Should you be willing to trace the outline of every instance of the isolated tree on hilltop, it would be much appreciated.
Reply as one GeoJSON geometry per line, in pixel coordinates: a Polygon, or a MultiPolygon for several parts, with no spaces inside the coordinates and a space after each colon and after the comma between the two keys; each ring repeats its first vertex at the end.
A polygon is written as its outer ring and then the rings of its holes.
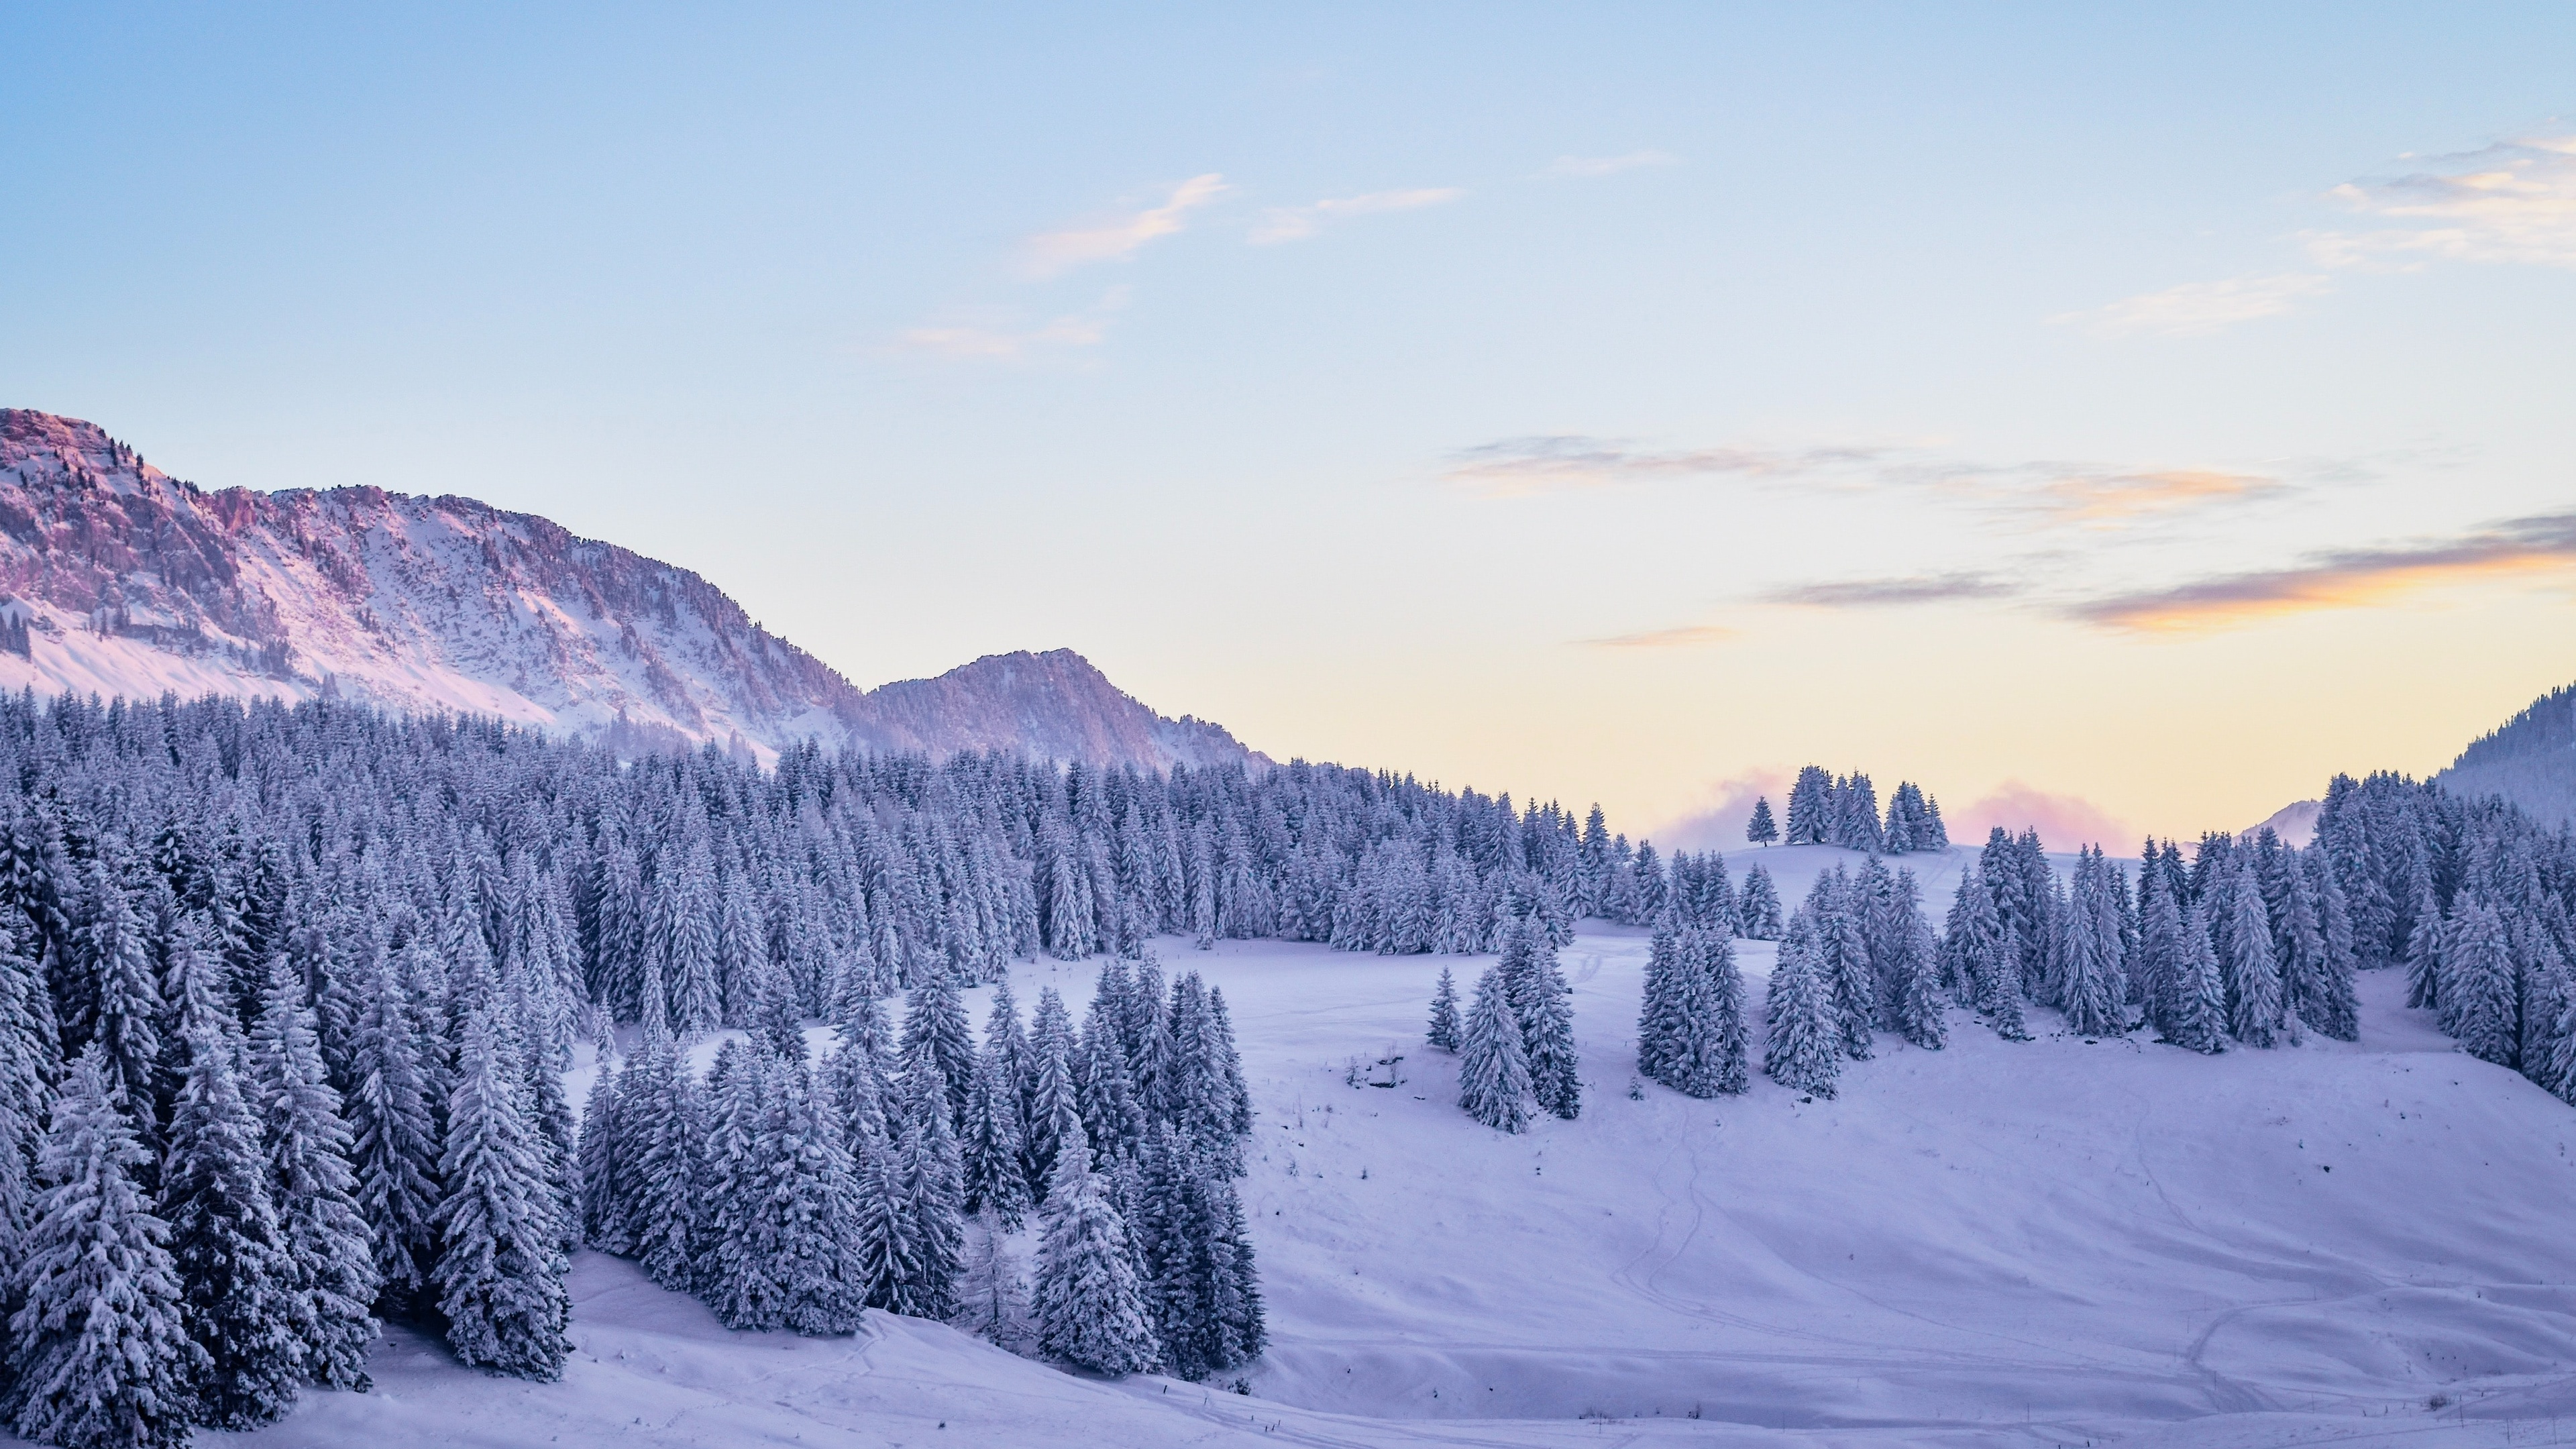
{"type": "Polygon", "coordinates": [[[1760,846],[1767,847],[1779,838],[1780,834],[1766,796],[1758,798],[1748,823],[1746,837],[1748,841],[1760,846]]]}

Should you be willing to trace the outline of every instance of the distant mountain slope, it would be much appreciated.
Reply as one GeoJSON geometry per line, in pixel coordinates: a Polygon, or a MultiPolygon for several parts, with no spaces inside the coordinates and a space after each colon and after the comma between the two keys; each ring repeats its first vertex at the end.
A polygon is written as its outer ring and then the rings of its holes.
{"type": "Polygon", "coordinates": [[[2551,691],[2503,725],[2469,745],[2451,766],[2434,777],[2436,783],[2458,794],[2475,797],[2500,794],[2536,818],[2552,825],[2576,824],[2576,684],[2551,691]]]}
{"type": "Polygon", "coordinates": [[[755,624],[729,596],[693,572],[571,533],[548,520],[457,497],[421,498],[371,489],[207,492],[166,474],[92,424],[29,410],[0,409],[0,687],[117,695],[347,696],[402,710],[463,710],[645,750],[708,742],[765,756],[802,741],[930,751],[995,748],[1098,763],[1264,763],[1217,726],[1155,715],[1071,651],[991,656],[941,676],[863,692],[818,659],[755,624]]]}

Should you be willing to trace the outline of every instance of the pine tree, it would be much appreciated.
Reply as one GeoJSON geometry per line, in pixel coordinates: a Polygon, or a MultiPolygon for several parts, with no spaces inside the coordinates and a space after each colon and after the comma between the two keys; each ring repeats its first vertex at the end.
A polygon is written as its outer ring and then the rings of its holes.
{"type": "Polygon", "coordinates": [[[1831,876],[1821,876],[1805,907],[1815,932],[1816,965],[1823,983],[1831,996],[1843,1052],[1855,1060],[1869,1060],[1873,1054],[1873,1028],[1881,992],[1870,956],[1853,884],[1838,868],[1831,876]]]}
{"type": "Polygon", "coordinates": [[[169,1228],[148,1210],[135,1178],[146,1162],[109,1071],[107,1045],[94,1042],[75,1061],[58,1099],[37,1172],[43,1190],[13,1295],[21,1304],[10,1320],[10,1424],[24,1438],[69,1449],[175,1449],[187,1442],[194,1387],[209,1369],[208,1358],[182,1327],[181,1285],[167,1245],[169,1228]]]}
{"type": "Polygon", "coordinates": [[[1046,1228],[1036,1264],[1036,1308],[1041,1352],[1074,1366],[1113,1377],[1151,1369],[1162,1356],[1139,1282],[1127,1226],[1090,1167],[1089,1145],[1077,1134],[1064,1142],[1048,1195],[1046,1228]]]}
{"type": "Polygon", "coordinates": [[[624,1094],[619,1113],[621,1179],[630,1220],[626,1236],[641,1267],[660,1286],[681,1291],[694,1290],[698,1266],[698,1188],[707,1154],[705,1112],[699,1089],[669,1038],[648,1036],[639,1055],[624,1074],[624,1094]]]}
{"type": "Polygon", "coordinates": [[[300,1343],[306,1377],[327,1388],[365,1390],[371,1382],[364,1366],[379,1329],[371,1307],[380,1286],[368,1224],[357,1203],[355,1177],[347,1160],[352,1138],[325,1070],[315,1016],[281,959],[273,962],[258,1024],[251,1034],[253,1073],[263,1117],[270,1189],[283,1241],[294,1259],[293,1290],[301,1303],[290,1319],[300,1343]]]}
{"type": "Polygon", "coordinates": [[[2216,1054],[2228,1048],[2227,1009],[2224,982],[2204,916],[2196,905],[2184,922],[2176,983],[2170,1002],[2165,1041],[2206,1054],[2216,1054]]]}
{"type": "Polygon", "coordinates": [[[1533,922],[1520,929],[1521,950],[1517,954],[1508,940],[1501,960],[1513,1006],[1523,1026],[1524,1047],[1533,1098],[1541,1109],[1569,1121],[1580,1113],[1579,1063],[1574,1039],[1570,986],[1563,976],[1554,948],[1533,922]]]}
{"type": "Polygon", "coordinates": [[[2312,847],[2301,854],[2301,868],[2306,874],[2307,893],[2316,903],[2319,954],[2308,993],[2300,1004],[2301,1017],[2309,1027],[2331,1038],[2348,1042],[2359,1040],[2359,1009],[2354,979],[2355,959],[2352,926],[2343,892],[2323,851],[2312,847]]]}
{"type": "Polygon", "coordinates": [[[1775,888],[1767,870],[1757,862],[1747,868],[1745,883],[1739,897],[1737,934],[1745,939],[1771,941],[1778,940],[1782,929],[1782,908],[1775,888]]]}
{"type": "Polygon", "coordinates": [[[965,1213],[988,1213],[1008,1231],[1017,1231],[1030,1206],[1019,1117],[1018,1096],[1008,1057],[989,1035],[969,1098],[961,1147],[965,1213]]]}
{"type": "Polygon", "coordinates": [[[2091,1037],[2117,1035],[2127,1030],[2124,984],[2117,955],[2118,937],[2115,909],[2108,899],[2108,867],[2096,856],[2087,853],[2080,860],[2059,956],[2063,964],[2060,1001],[2070,1032],[2091,1037]]]}
{"type": "MultiPolygon", "coordinates": [[[[1638,1039],[1638,1071],[1648,1079],[1674,1086],[1673,1074],[1689,1024],[1688,981],[1682,958],[1682,934],[1669,911],[1658,924],[1652,937],[1644,975],[1638,1039]]],[[[1444,987],[1450,978],[1444,969],[1444,987]]]]}
{"type": "Polygon", "coordinates": [[[1507,1133],[1519,1133],[1529,1122],[1530,1073],[1520,1024],[1509,999],[1510,994],[1499,965],[1487,969],[1477,986],[1460,1053],[1460,1106],[1478,1122],[1507,1133]]]}
{"type": "Polygon", "coordinates": [[[902,1145],[904,1199],[910,1214],[916,1268],[894,1310],[940,1321],[954,1315],[956,1282],[963,1266],[962,1167],[956,1142],[943,1111],[938,1077],[920,1070],[919,1058],[907,1071],[904,1087],[905,1134],[902,1145]]]}
{"type": "Polygon", "coordinates": [[[625,1182],[619,1140],[628,1130],[621,1121],[623,1077],[603,1046],[593,1084],[586,1099],[579,1137],[580,1220],[583,1243],[596,1250],[621,1257],[633,1253],[634,1246],[628,1200],[631,1189],[625,1182]]]}
{"type": "Polygon", "coordinates": [[[2519,1031],[2514,969],[2508,934],[2500,912],[2484,901],[2464,899],[2456,908],[2442,935],[2441,992],[2456,1024],[2453,1030],[2465,1052],[2500,1065],[2516,1065],[2519,1031]]]}
{"type": "Polygon", "coordinates": [[[518,1048],[499,1012],[486,1005],[475,1010],[466,1023],[440,1166],[445,1192],[436,1216],[442,1246],[433,1275],[450,1345],[467,1364],[544,1382],[559,1378],[566,1354],[569,1304],[558,1220],[517,1068],[518,1048]]]}
{"type": "Polygon", "coordinates": [[[431,1221],[436,1204],[437,1139],[427,1082],[413,1030],[409,1004],[388,963],[379,959],[370,973],[352,1040],[351,1091],[347,1104],[352,1132],[351,1162],[357,1178],[359,1207],[368,1224],[377,1275],[385,1293],[399,1299],[417,1293],[424,1285],[434,1234],[431,1221]]]}
{"type": "Polygon", "coordinates": [[[1024,1165],[1033,1194],[1050,1184],[1062,1142],[1082,1121],[1071,1056],[1075,1046],[1069,1015],[1055,989],[1042,988],[1031,1041],[1033,1062],[1028,1112],[1029,1135],[1024,1145],[1024,1165]]]}
{"type": "Polygon", "coordinates": [[[185,1026],[186,1072],[171,1122],[169,1154],[162,1173],[162,1218],[171,1228],[171,1255],[182,1285],[182,1324],[207,1355],[206,1371],[195,1385],[191,1418],[212,1427],[244,1430],[277,1420],[293,1405],[302,1365],[302,1346],[293,1331],[300,1307],[294,1260],[285,1245],[270,1190],[258,1119],[241,1093],[238,1069],[243,1043],[220,1006],[209,1005],[208,1015],[185,1026]]]}
{"type": "Polygon", "coordinates": [[[976,1066],[976,1049],[956,987],[945,968],[933,968],[908,996],[903,1029],[903,1052],[906,1065],[927,1061],[938,1075],[951,1132],[962,1121],[976,1066]]]}
{"type": "Polygon", "coordinates": [[[64,1017],[65,1049],[81,1049],[94,1042],[101,1046],[109,1085],[137,1115],[137,1127],[146,1142],[153,1140],[153,1081],[162,1046],[156,1024],[163,1007],[146,952],[143,928],[109,860],[103,855],[92,860],[84,880],[80,916],[72,931],[70,972],[77,982],[64,1017]]]}
{"type": "Polygon", "coordinates": [[[2228,925],[2221,967],[2229,989],[2231,1036],[2249,1046],[2266,1049],[2275,1045],[2282,1009],[2281,982],[2273,950],[2271,927],[2256,874],[2249,866],[2234,869],[2227,896],[2228,925]]]}
{"type": "Polygon", "coordinates": [[[1775,1081],[1792,1090],[1828,1098],[1835,1096],[1843,1043],[1830,988],[1822,978],[1812,924],[1803,912],[1788,924],[1770,980],[1766,1003],[1767,1037],[1764,1069],[1775,1081]]]}
{"type": "Polygon", "coordinates": [[[0,1299],[17,1276],[20,1245],[32,1222],[36,1196],[35,1175],[50,1099],[49,1085],[59,1073],[58,1050],[38,966],[19,945],[19,934],[10,927],[11,910],[0,903],[0,1299]]]}
{"type": "Polygon", "coordinates": [[[1910,869],[1895,872],[1887,934],[1892,1018],[1896,1029],[1912,1045],[1929,1051],[1945,1048],[1947,1027],[1937,957],[1939,950],[1920,908],[1919,888],[1910,869]]]}
{"type": "Polygon", "coordinates": [[[1767,797],[1758,797],[1747,827],[1746,840],[1759,846],[1767,847],[1780,837],[1767,797]]]}
{"type": "Polygon", "coordinates": [[[1426,1039],[1429,1046],[1454,1053],[1458,1051],[1463,1037],[1463,1026],[1458,1009],[1456,988],[1451,970],[1443,965],[1432,1003],[1426,1039]]]}
{"type": "Polygon", "coordinates": [[[970,1226],[967,1264],[962,1280],[959,1326],[1002,1347],[1017,1353],[1029,1344],[1032,1325],[1028,1289],[1010,1247],[1009,1234],[990,1214],[983,1214],[970,1226]]]}

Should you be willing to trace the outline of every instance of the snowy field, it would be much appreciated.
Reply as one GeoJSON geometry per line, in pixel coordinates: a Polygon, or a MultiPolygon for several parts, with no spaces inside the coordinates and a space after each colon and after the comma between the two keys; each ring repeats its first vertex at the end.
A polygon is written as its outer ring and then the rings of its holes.
{"type": "MultiPolygon", "coordinates": [[[[1506,1138],[1454,1108],[1454,1061],[1420,1045],[1425,1006],[1444,963],[1469,985],[1483,960],[1362,957],[1279,943],[1161,944],[1167,972],[1198,968],[1227,995],[1259,1113],[1245,1194],[1269,1305],[1272,1347],[1242,1394],[1148,1377],[1103,1384],[1019,1360],[947,1328],[877,1315],[854,1340],[726,1334],[696,1301],[650,1287],[626,1264],[586,1254],[574,1269],[576,1355],[563,1385],[532,1386],[461,1371],[437,1345],[397,1332],[380,1349],[372,1395],[314,1394],[260,1445],[1123,1445],[2030,1444],[2576,1443],[2575,1113],[2519,1076],[2460,1055],[2403,1001],[2392,973],[2363,976],[2364,1040],[2200,1058],[2138,1038],[2086,1042],[2034,1009],[2035,1042],[2005,1043],[1954,1011],[1950,1050],[1924,1053],[1882,1034],[1875,1061],[1846,1064],[1838,1100],[1809,1102],[1758,1079],[1749,1095],[1700,1103],[1630,1081],[1645,935],[1594,924],[1562,957],[1574,988],[1587,1094],[1582,1117],[1506,1138]],[[1402,1085],[1350,1087],[1346,1068],[1400,1053],[1402,1085]]],[[[1093,969],[1041,961],[1014,973],[1023,1010],[1051,983],[1080,1015],[1093,969]]],[[[1849,853],[1811,848],[1762,852],[1792,907],[1820,863],[1849,853]]],[[[1927,910],[1944,908],[1963,850],[1927,872],[1927,910]]],[[[1737,943],[1757,1004],[1770,947],[1737,943]]]]}

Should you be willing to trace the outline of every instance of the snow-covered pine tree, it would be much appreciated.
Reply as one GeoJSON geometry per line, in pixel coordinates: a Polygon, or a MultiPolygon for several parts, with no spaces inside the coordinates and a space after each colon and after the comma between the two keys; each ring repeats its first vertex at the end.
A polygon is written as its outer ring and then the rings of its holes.
{"type": "Polygon", "coordinates": [[[162,1177],[160,1217],[170,1225],[170,1253],[182,1286],[181,1320],[191,1339],[206,1351],[205,1371],[193,1382],[190,1418],[209,1427],[242,1430],[273,1422],[291,1409],[302,1374],[303,1346],[293,1330],[301,1313],[294,1259],[285,1246],[272,1196],[258,1118],[242,1094],[238,1068],[244,1045],[222,1004],[210,1002],[182,1028],[187,1070],[174,1107],[162,1177]]]}
{"type": "Polygon", "coordinates": [[[2498,1065],[2515,1066],[2519,1047],[2518,999],[2509,936],[2501,913],[2488,902],[2463,895],[2442,933],[2441,998],[2447,1003],[2462,1050],[2498,1065]]]}
{"type": "Polygon", "coordinates": [[[1078,1133],[1062,1143],[1047,1199],[1046,1224],[1036,1267],[1036,1308],[1041,1352],[1064,1363],[1115,1377],[1150,1369],[1162,1356],[1139,1280],[1127,1226],[1090,1166],[1090,1146],[1078,1133]]]}
{"type": "Polygon", "coordinates": [[[774,1073],[780,1085],[773,1130],[776,1140],[770,1213],[774,1227],[771,1277],[779,1294],[778,1326],[809,1336],[855,1332],[865,1308],[863,1263],[857,1213],[859,1186],[840,1131],[821,1101],[810,1073],[801,1064],[782,1060],[774,1073]]]}
{"type": "Polygon", "coordinates": [[[2118,944],[2116,907],[2109,898],[2108,866],[2096,852],[2081,853],[2058,954],[2062,967],[2058,990],[2069,1030],[2079,1035],[2095,1037],[2121,1034],[2127,1027],[2125,983],[2116,953],[2118,944]]]}
{"type": "Polygon", "coordinates": [[[502,1013],[487,1004],[474,1010],[466,1022],[440,1164],[445,1191],[436,1216],[442,1246],[433,1275],[450,1345],[467,1364],[541,1381],[557,1379],[565,1359],[569,1301],[552,1184],[546,1181],[537,1129],[530,1123],[518,1070],[519,1051],[502,1013]]]}
{"type": "Polygon", "coordinates": [[[688,1072],[674,1042],[666,1036],[649,1035],[628,1070],[618,1123],[632,1135],[621,1135],[624,1184],[634,1257],[652,1280],[665,1288],[692,1292],[699,1272],[699,1185],[705,1172],[708,1111],[700,1088],[688,1072]]]}
{"type": "Polygon", "coordinates": [[[100,1045],[109,1085],[137,1115],[137,1132],[149,1143],[156,1125],[151,1120],[155,1068],[162,1046],[156,1026],[163,1009],[146,950],[143,928],[108,855],[93,857],[85,873],[66,966],[56,976],[65,1050],[81,1050],[94,1041],[100,1045]]]}
{"type": "Polygon", "coordinates": [[[1813,923],[1803,910],[1787,924],[1767,991],[1765,1073],[1791,1090],[1829,1098],[1835,1096],[1843,1045],[1830,985],[1823,977],[1813,923]]]}
{"type": "Polygon", "coordinates": [[[2256,873],[2248,864],[2232,869],[2226,896],[2227,921],[2221,965],[2229,990],[2231,1036],[2249,1046],[2266,1049],[2275,1045],[2281,1020],[2282,986],[2273,948],[2271,926],[2256,873]]]}
{"type": "Polygon", "coordinates": [[[1887,966],[1894,1028],[1911,1044],[1927,1050],[1941,1050],[1946,1044],[1946,1016],[1937,958],[1938,948],[1920,906],[1920,889],[1911,870],[1898,870],[1892,883],[1885,936],[1890,957],[1887,966]]]}
{"type": "Polygon", "coordinates": [[[1009,1240],[1011,1234],[988,1214],[981,1214],[969,1227],[966,1267],[961,1279],[961,1306],[957,1325],[1005,1349],[1018,1352],[1029,1346],[1033,1324],[1029,1292],[1009,1240]]]}
{"type": "Polygon", "coordinates": [[[1050,1183],[1061,1144],[1071,1127],[1082,1121],[1071,1059],[1076,1045],[1068,1011],[1052,986],[1042,988],[1031,1038],[1032,1071],[1027,1120],[1030,1132],[1023,1145],[1024,1167],[1033,1195],[1050,1183]]]}
{"type": "MultiPolygon", "coordinates": [[[[1666,911],[1652,935],[1643,980],[1638,1042],[1638,1070],[1643,1077],[1670,1086],[1687,1027],[1688,985],[1681,955],[1682,943],[1674,912],[1666,911]]],[[[1443,983],[1449,980],[1444,968],[1443,983]]]]}
{"type": "Polygon", "coordinates": [[[1814,933],[1815,964],[1822,982],[1832,997],[1833,1012],[1843,1051],[1855,1060],[1869,1060],[1873,1054],[1872,1031],[1879,1008],[1879,986],[1871,960],[1854,883],[1840,867],[1829,875],[1820,875],[1801,913],[1810,920],[1814,933]]]}
{"type": "Polygon", "coordinates": [[[632,1254],[634,1247],[628,1200],[631,1190],[624,1180],[625,1168],[619,1153],[619,1138],[632,1132],[620,1122],[623,1077],[614,1059],[602,1048],[595,1078],[585,1103],[578,1149],[580,1219],[583,1244],[596,1250],[619,1256],[632,1254]]]}
{"type": "Polygon", "coordinates": [[[968,1101],[964,1133],[960,1140],[964,1191],[963,1210],[969,1214],[987,1214],[1007,1231],[1017,1231],[1030,1206],[1016,1088],[1006,1044],[988,1035],[968,1101]]]}
{"type": "Polygon", "coordinates": [[[2209,1055],[2227,1049],[2227,1006],[2224,982],[2203,911],[2196,904],[2182,923],[2171,985],[2165,1008],[2164,1041],[2209,1055]]]}
{"type": "Polygon", "coordinates": [[[20,946],[24,918],[0,901],[0,1300],[5,1300],[8,1285],[16,1280],[19,1248],[32,1220],[36,1200],[35,1167],[41,1149],[53,1082],[61,1071],[49,1004],[36,961],[20,946]]]}
{"type": "Polygon", "coordinates": [[[976,1049],[955,982],[944,964],[929,969],[907,997],[903,1029],[903,1054],[907,1072],[916,1063],[927,1060],[941,1079],[951,1135],[962,1118],[975,1073],[976,1049]]]}
{"type": "Polygon", "coordinates": [[[352,1134],[351,1161],[357,1180],[359,1207],[367,1222],[381,1291],[399,1303],[424,1289],[435,1236],[432,1221],[437,1202],[438,1143],[427,1074],[421,1061],[411,1006],[390,962],[380,955],[369,963],[351,1043],[351,1092],[346,1102],[352,1134]]]}
{"type": "Polygon", "coordinates": [[[326,1388],[364,1390],[371,1382],[364,1366],[379,1329],[371,1308],[380,1286],[368,1224],[357,1203],[355,1178],[346,1157],[352,1141],[323,1062],[315,1013],[303,1002],[300,981],[274,957],[258,1023],[251,1032],[252,1074],[262,1115],[271,1194],[282,1238],[294,1262],[292,1290],[301,1302],[289,1320],[300,1342],[305,1376],[326,1388]]]}
{"type": "Polygon", "coordinates": [[[1530,1075],[1520,1022],[1512,1007],[1509,987],[1499,965],[1487,969],[1477,984],[1459,1056],[1460,1106],[1474,1119],[1505,1133],[1519,1133],[1529,1122],[1530,1075]]]}
{"type": "Polygon", "coordinates": [[[1432,1002],[1426,1039],[1429,1046],[1454,1053],[1459,1049],[1464,1031],[1457,1003],[1457,993],[1452,971],[1443,965],[1432,1002]]]}
{"type": "Polygon", "coordinates": [[[43,1192],[24,1244],[8,1344],[10,1426],[23,1438],[68,1449],[177,1449],[187,1443],[195,1386],[208,1369],[208,1358],[183,1327],[180,1283],[167,1244],[169,1228],[149,1210],[135,1178],[146,1162],[108,1068],[107,1045],[93,1041],[74,1061],[56,1103],[36,1175],[43,1192]]]}
{"type": "Polygon", "coordinates": [[[1758,797],[1747,825],[1746,840],[1759,846],[1767,847],[1779,838],[1780,833],[1766,797],[1758,797]]]}
{"type": "MultiPolygon", "coordinates": [[[[1513,992],[1513,1004],[1521,1019],[1532,1094],[1539,1108],[1566,1120],[1574,1120],[1580,1113],[1579,1061],[1574,1036],[1570,986],[1564,978],[1554,947],[1534,923],[1524,931],[1527,948],[1513,992]]],[[[1511,970],[1512,957],[1508,945],[1503,959],[1507,973],[1511,970]]]]}
{"type": "Polygon", "coordinates": [[[1743,887],[1739,895],[1737,933],[1746,940],[1778,941],[1782,928],[1782,907],[1775,887],[1767,870],[1757,862],[1748,866],[1743,887]]]}
{"type": "Polygon", "coordinates": [[[2359,1009],[2354,975],[2357,965],[2354,930],[2347,897],[2327,851],[2313,845],[2300,854],[2317,904],[2320,933],[2324,946],[2325,985],[2319,1002],[2319,1014],[2308,1023],[2325,1035],[2344,1041],[2357,1041],[2359,1009]]]}
{"type": "Polygon", "coordinates": [[[903,1288],[908,1313],[943,1321],[955,1314],[955,1283],[963,1265],[962,1167],[955,1137],[949,1129],[936,1076],[908,1068],[903,1085],[903,1158],[905,1201],[911,1216],[916,1262],[914,1276],[903,1288]]]}
{"type": "Polygon", "coordinates": [[[1803,767],[1796,778],[1788,799],[1785,842],[1791,846],[1827,843],[1831,833],[1832,776],[1820,767],[1811,764],[1803,767]]]}

